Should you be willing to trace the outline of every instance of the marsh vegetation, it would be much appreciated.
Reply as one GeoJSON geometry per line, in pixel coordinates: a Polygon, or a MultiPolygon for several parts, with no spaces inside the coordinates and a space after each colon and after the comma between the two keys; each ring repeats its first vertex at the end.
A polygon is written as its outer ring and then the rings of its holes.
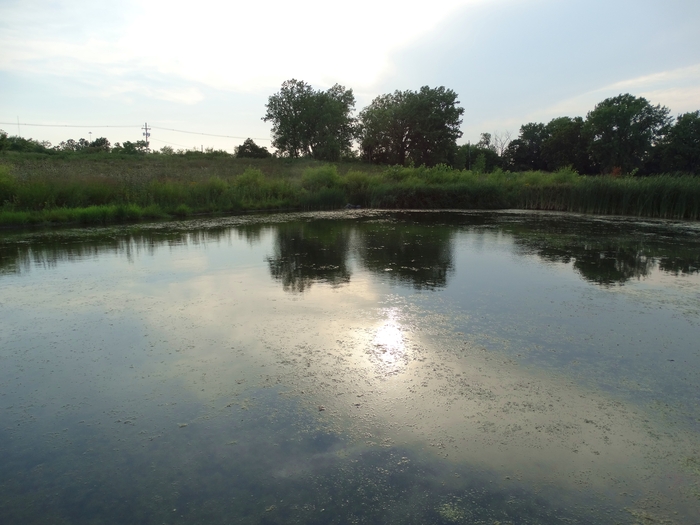
{"type": "Polygon", "coordinates": [[[156,156],[116,159],[107,156],[88,158],[0,158],[0,224],[9,225],[52,223],[102,224],[205,214],[226,214],[257,210],[325,210],[341,208],[347,204],[369,208],[410,209],[523,209],[697,220],[700,216],[700,177],[663,175],[644,177],[583,176],[570,169],[524,172],[460,170],[441,165],[433,167],[390,167],[352,163],[325,164],[310,160],[209,158],[156,156]]]}

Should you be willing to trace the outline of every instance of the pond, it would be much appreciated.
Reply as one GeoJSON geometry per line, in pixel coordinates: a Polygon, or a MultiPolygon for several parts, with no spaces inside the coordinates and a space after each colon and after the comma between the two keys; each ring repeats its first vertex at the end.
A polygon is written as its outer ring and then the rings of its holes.
{"type": "Polygon", "coordinates": [[[690,523],[700,521],[700,224],[528,212],[390,212],[370,210],[238,217],[91,229],[0,233],[0,522],[8,524],[450,523],[690,523]]]}

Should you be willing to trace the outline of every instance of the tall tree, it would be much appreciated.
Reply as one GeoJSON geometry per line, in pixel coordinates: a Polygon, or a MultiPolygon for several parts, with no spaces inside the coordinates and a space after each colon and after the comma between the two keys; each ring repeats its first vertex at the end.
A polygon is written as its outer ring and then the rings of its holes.
{"type": "Polygon", "coordinates": [[[434,165],[440,163],[451,163],[457,151],[456,140],[463,134],[459,129],[464,108],[458,107],[457,93],[444,87],[432,88],[425,86],[418,91],[399,91],[377,97],[360,114],[359,139],[363,157],[370,162],[404,165],[408,159],[415,164],[434,165]]]}
{"type": "Polygon", "coordinates": [[[367,161],[385,164],[396,164],[403,165],[406,160],[410,139],[411,125],[405,100],[406,93],[397,91],[392,94],[381,95],[373,100],[371,104],[360,112],[359,119],[359,132],[360,146],[363,156],[367,161]]]}
{"type": "Polygon", "coordinates": [[[660,146],[661,171],[677,171],[700,174],[700,110],[683,114],[678,117],[675,123],[670,129],[664,141],[660,146]]]}
{"type": "Polygon", "coordinates": [[[279,92],[269,97],[266,113],[262,120],[272,123],[273,145],[282,155],[295,158],[309,155],[321,160],[337,160],[344,154],[351,150],[355,121],[351,114],[354,110],[355,100],[352,90],[337,84],[326,91],[316,91],[309,85],[302,81],[291,79],[283,83],[279,92]]]}
{"type": "Polygon", "coordinates": [[[551,120],[546,126],[547,137],[542,144],[541,151],[543,160],[548,170],[554,171],[569,165],[579,173],[591,173],[593,169],[588,150],[588,139],[584,132],[584,120],[580,117],[559,117],[551,120]]]}
{"type": "Polygon", "coordinates": [[[585,128],[590,137],[590,153],[605,173],[617,168],[627,173],[642,167],[650,156],[653,147],[662,139],[670,124],[669,109],[659,105],[653,106],[644,97],[635,97],[629,94],[622,94],[605,100],[598,104],[587,116],[585,128]]]}
{"type": "Polygon", "coordinates": [[[507,163],[511,169],[518,171],[541,170],[548,168],[542,156],[542,148],[549,135],[547,128],[543,123],[528,123],[520,127],[520,133],[518,138],[510,142],[505,152],[507,163]]]}

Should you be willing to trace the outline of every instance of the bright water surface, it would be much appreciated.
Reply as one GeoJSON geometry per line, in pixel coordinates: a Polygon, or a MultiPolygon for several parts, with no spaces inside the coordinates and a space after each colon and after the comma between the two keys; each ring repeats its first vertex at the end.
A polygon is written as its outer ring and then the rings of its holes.
{"type": "Polygon", "coordinates": [[[696,224],[533,213],[396,213],[367,211],[235,218],[96,229],[4,233],[0,235],[0,524],[443,523],[672,523],[700,523],[700,227],[696,224]]]}

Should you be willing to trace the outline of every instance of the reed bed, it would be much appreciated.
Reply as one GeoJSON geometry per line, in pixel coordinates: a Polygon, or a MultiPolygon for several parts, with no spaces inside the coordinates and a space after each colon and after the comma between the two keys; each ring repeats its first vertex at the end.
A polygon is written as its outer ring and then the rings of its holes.
{"type": "Polygon", "coordinates": [[[487,174],[445,167],[383,167],[354,164],[328,165],[305,160],[293,162],[276,159],[255,160],[222,158],[206,159],[170,159],[163,156],[155,159],[77,159],[0,158],[0,225],[51,223],[101,224],[207,213],[236,213],[248,210],[300,209],[307,210],[336,209],[349,203],[361,207],[411,209],[526,209],[568,211],[582,213],[696,220],[700,219],[700,177],[663,175],[639,178],[635,177],[581,176],[568,168],[554,173],[538,172],[514,173],[499,171],[487,174]]]}

